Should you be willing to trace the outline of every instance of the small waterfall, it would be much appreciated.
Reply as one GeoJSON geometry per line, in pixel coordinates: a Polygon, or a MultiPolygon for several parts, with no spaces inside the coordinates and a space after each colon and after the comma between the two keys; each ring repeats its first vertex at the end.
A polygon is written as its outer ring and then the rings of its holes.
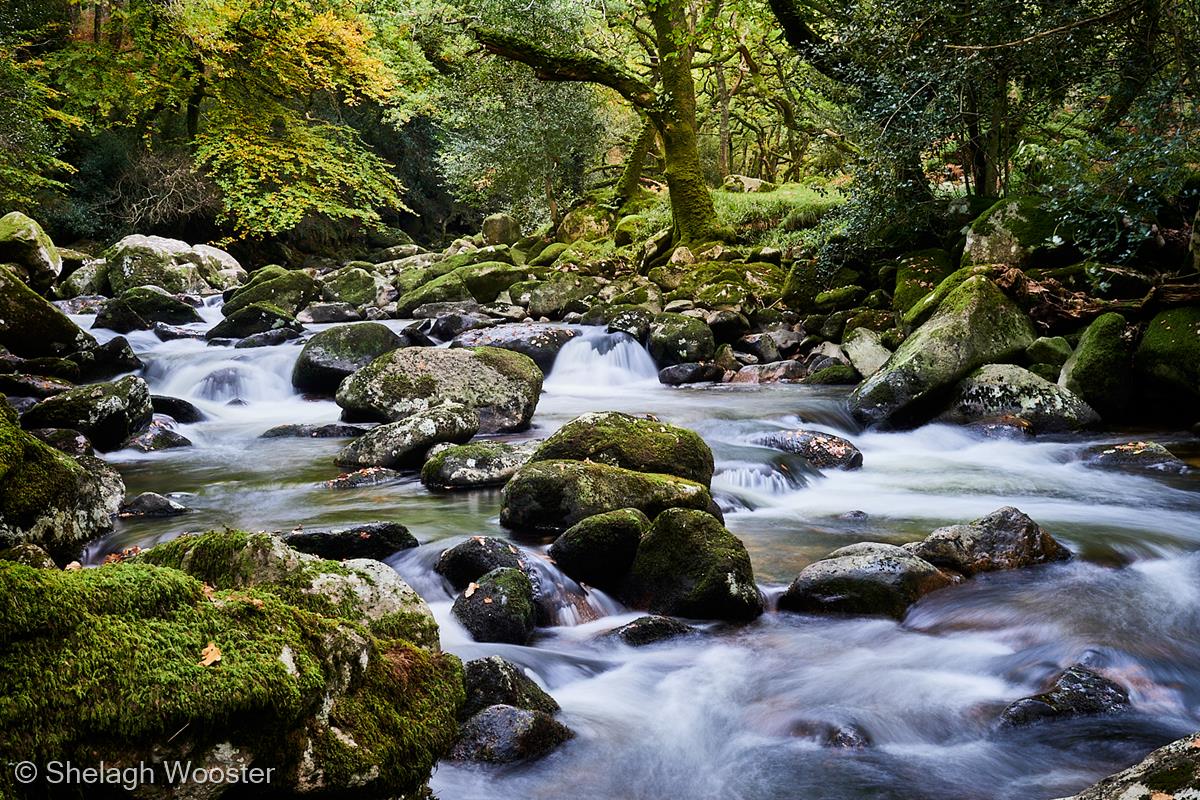
{"type": "Polygon", "coordinates": [[[546,387],[551,390],[565,391],[594,389],[598,386],[626,385],[657,380],[658,369],[646,349],[626,333],[607,333],[603,327],[584,328],[583,335],[572,339],[562,348],[546,381],[546,387]]]}
{"type": "Polygon", "coordinates": [[[782,457],[767,463],[754,463],[738,462],[722,465],[712,479],[712,489],[724,511],[747,510],[778,504],[778,497],[790,494],[807,485],[809,475],[812,471],[799,463],[800,459],[782,457]]]}

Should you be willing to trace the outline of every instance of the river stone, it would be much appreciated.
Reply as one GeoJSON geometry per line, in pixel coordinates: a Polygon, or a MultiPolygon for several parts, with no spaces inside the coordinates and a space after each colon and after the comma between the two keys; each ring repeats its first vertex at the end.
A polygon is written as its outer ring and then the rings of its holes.
{"type": "Polygon", "coordinates": [[[129,437],[123,441],[119,449],[132,449],[147,453],[170,449],[192,446],[192,442],[184,436],[173,430],[165,420],[153,419],[147,428],[129,437]]]}
{"type": "Polygon", "coordinates": [[[472,312],[470,313],[453,313],[438,315],[430,325],[429,336],[442,342],[451,341],[461,334],[482,329],[490,328],[496,325],[495,321],[482,312],[472,312]]]}
{"type": "Polygon", "coordinates": [[[331,560],[360,559],[385,559],[399,551],[417,547],[419,543],[404,525],[394,522],[372,522],[349,527],[315,531],[298,529],[283,535],[283,542],[293,549],[331,560]]]}
{"type": "MultiPolygon", "coordinates": [[[[340,324],[360,321],[363,317],[355,306],[342,302],[310,303],[296,315],[297,321],[303,324],[340,324]]],[[[378,313],[384,318],[388,317],[383,310],[369,307],[367,317],[372,318],[371,314],[378,313]]]]}
{"type": "Polygon", "coordinates": [[[1118,684],[1079,664],[1074,664],[1066,669],[1056,680],[1047,692],[1017,701],[1005,708],[1000,717],[1001,724],[1010,727],[1024,726],[1043,722],[1084,716],[1117,713],[1131,708],[1130,698],[1126,690],[1118,684]]]}
{"type": "Polygon", "coordinates": [[[75,386],[69,381],[39,375],[19,374],[1,374],[0,379],[0,392],[11,396],[41,399],[54,396],[70,390],[75,386]]]}
{"type": "Polygon", "coordinates": [[[1099,423],[1100,418],[1092,408],[1068,390],[1048,381],[1021,367],[1010,364],[989,364],[975,371],[958,383],[948,407],[938,420],[961,424],[1007,416],[1028,420],[1035,432],[1057,432],[1077,430],[1099,423]]]}
{"type": "Polygon", "coordinates": [[[57,569],[55,562],[44,549],[34,544],[26,543],[0,549],[0,561],[9,561],[36,569],[57,569]]]}
{"type": "Polygon", "coordinates": [[[353,308],[376,303],[379,291],[375,276],[364,269],[353,266],[348,266],[326,276],[321,281],[322,297],[327,300],[346,304],[353,308]]]}
{"type": "Polygon", "coordinates": [[[434,571],[446,578],[456,590],[465,589],[471,582],[479,580],[482,576],[495,569],[506,568],[526,570],[526,564],[520,550],[509,542],[494,537],[474,536],[442,552],[434,566],[434,571]]]}
{"type": "Polygon", "coordinates": [[[542,387],[542,373],[529,357],[511,351],[486,347],[453,349],[410,347],[396,350],[379,357],[343,381],[336,394],[337,403],[353,418],[393,421],[402,419],[414,413],[448,401],[462,404],[479,412],[480,432],[487,433],[525,430],[532,418],[542,387]]]}
{"type": "Polygon", "coordinates": [[[183,505],[165,496],[152,492],[143,492],[122,504],[117,515],[124,518],[165,517],[174,516],[186,513],[189,509],[183,505]]]}
{"type": "Polygon", "coordinates": [[[50,356],[61,356],[81,350],[90,350],[97,346],[96,340],[80,328],[54,305],[36,293],[8,268],[0,264],[0,345],[16,355],[27,358],[50,356]]]}
{"type": "Polygon", "coordinates": [[[203,321],[195,307],[157,287],[151,286],[141,286],[128,289],[118,299],[123,302],[139,317],[149,323],[160,322],[171,325],[184,325],[203,321]]]}
{"type": "Polygon", "coordinates": [[[127,339],[122,336],[117,336],[104,344],[96,347],[72,353],[67,357],[78,366],[80,377],[85,380],[105,380],[124,373],[138,370],[145,366],[133,351],[127,339]]]}
{"type": "Polygon", "coordinates": [[[570,421],[545,440],[534,453],[532,461],[571,459],[619,467],[629,470],[678,476],[707,486],[711,482],[714,466],[713,454],[707,444],[694,432],[653,419],[635,417],[623,412],[588,412],[570,421]]]}
{"type": "Polygon", "coordinates": [[[710,514],[690,509],[673,508],[658,514],[640,542],[628,577],[620,591],[620,596],[627,605],[666,615],[700,619],[743,621],[754,619],[762,613],[763,601],[755,584],[749,556],[743,544],[710,514]]]}
{"type": "Polygon", "coordinates": [[[1028,318],[988,279],[977,275],[965,281],[949,294],[932,317],[905,341],[882,368],[858,387],[850,397],[850,411],[860,423],[869,424],[915,422],[928,417],[940,394],[981,366],[1010,358],[1023,352],[1034,340],[1033,328],[1028,318]]]}
{"type": "Polygon", "coordinates": [[[572,738],[574,733],[545,712],[527,710],[501,704],[491,706],[477,713],[463,725],[459,739],[450,753],[450,759],[458,761],[474,761],[492,763],[509,763],[540,758],[572,738]]]}
{"type": "Polygon", "coordinates": [[[442,442],[461,444],[468,441],[479,431],[479,416],[471,409],[456,403],[446,404],[414,413],[402,421],[381,425],[371,429],[342,449],[335,458],[335,463],[342,466],[380,466],[392,468],[412,466],[420,463],[426,451],[435,444],[442,442]]]}
{"type": "Polygon", "coordinates": [[[234,349],[248,349],[252,348],[277,346],[300,338],[300,333],[293,327],[284,327],[253,334],[241,339],[233,345],[234,349]]]}
{"type": "Polygon", "coordinates": [[[1005,507],[973,522],[942,527],[934,531],[922,541],[905,545],[904,549],[940,568],[947,569],[969,576],[988,571],[1007,570],[1067,560],[1071,557],[1071,553],[1038,524],[1016,508],[1005,507]]]}
{"type": "Polygon", "coordinates": [[[403,474],[397,471],[381,467],[368,467],[345,473],[326,481],[319,484],[325,488],[340,490],[365,488],[394,482],[404,478],[403,474]]]}
{"type": "Polygon", "coordinates": [[[722,367],[714,363],[689,363],[685,364],[679,364],[664,368],[658,372],[658,379],[660,383],[670,386],[676,386],[703,383],[719,382],[723,379],[725,371],[722,367]]]}
{"type": "Polygon", "coordinates": [[[298,332],[303,329],[288,312],[275,306],[264,303],[255,303],[241,308],[226,317],[205,334],[205,338],[211,341],[219,339],[239,339],[261,333],[283,329],[291,329],[298,332]]]}
{"type": "Polygon", "coordinates": [[[1134,345],[1133,332],[1120,314],[1110,312],[1102,315],[1092,322],[1083,333],[1077,346],[1063,365],[1058,378],[1059,385],[1070,391],[1096,410],[1105,419],[1120,418],[1127,408],[1131,393],[1130,376],[1134,345]]]}
{"type": "Polygon", "coordinates": [[[98,450],[105,451],[119,448],[124,441],[150,424],[153,414],[148,386],[140,377],[128,376],[113,383],[105,383],[82,386],[44,400],[23,415],[22,422],[26,427],[55,428],[69,428],[84,433],[98,450]]]}
{"type": "Polygon", "coordinates": [[[499,704],[553,715],[560,710],[560,705],[517,665],[498,656],[493,656],[469,661],[464,664],[464,682],[466,693],[466,702],[460,712],[460,718],[467,718],[488,707],[499,704]]]}
{"type": "Polygon", "coordinates": [[[152,412],[169,416],[177,422],[183,424],[190,424],[205,421],[208,417],[200,409],[188,401],[178,398],[160,395],[151,395],[152,412]]]}
{"type": "Polygon", "coordinates": [[[881,336],[878,332],[865,328],[857,328],[845,337],[842,346],[853,367],[863,376],[869,377],[883,367],[891,356],[891,352],[881,342],[881,336]]]}
{"type": "Polygon", "coordinates": [[[530,357],[546,376],[550,373],[558,353],[566,343],[581,334],[579,330],[561,325],[534,323],[518,323],[466,331],[456,336],[450,344],[451,348],[487,346],[514,351],[530,357]]]}
{"type": "Polygon", "coordinates": [[[533,586],[528,576],[521,569],[497,568],[480,577],[477,583],[471,583],[456,599],[450,611],[477,642],[496,642],[525,645],[533,635],[535,623],[535,606],[533,598],[533,586]]]}
{"type": "Polygon", "coordinates": [[[369,428],[337,423],[327,424],[286,424],[273,427],[261,434],[258,438],[353,438],[363,435],[369,428]]]}
{"type": "Polygon", "coordinates": [[[655,315],[651,324],[648,341],[648,349],[656,364],[661,368],[683,363],[709,361],[714,357],[716,345],[712,332],[702,320],[680,314],[665,312],[655,315]]]}
{"type": "Polygon", "coordinates": [[[206,258],[183,241],[155,236],[131,235],[120,240],[104,253],[108,266],[108,278],[111,288],[118,295],[133,287],[150,285],[159,287],[171,293],[190,293],[203,294],[213,290],[202,274],[201,264],[206,258]]]}
{"type": "Polygon", "coordinates": [[[112,521],[124,496],[124,485],[118,473],[102,461],[86,456],[74,459],[21,430],[14,413],[6,404],[0,403],[0,548],[27,543],[41,547],[62,563],[72,560],[86,542],[111,529],[112,521]]]}
{"type": "Polygon", "coordinates": [[[744,336],[732,343],[734,350],[751,354],[757,358],[760,363],[769,363],[783,360],[775,341],[771,336],[765,333],[757,333],[744,336]]]}
{"type": "Polygon", "coordinates": [[[1147,441],[1134,441],[1125,443],[1093,445],[1084,450],[1083,457],[1084,463],[1094,467],[1144,471],[1172,474],[1182,474],[1189,470],[1187,463],[1177,457],[1161,444],[1147,441]]]}
{"type": "Polygon", "coordinates": [[[1139,763],[1104,779],[1067,800],[1141,800],[1146,797],[1152,800],[1192,800],[1200,795],[1200,736],[1192,734],[1154,751],[1139,763]]]}
{"type": "Polygon", "coordinates": [[[599,290],[599,283],[595,278],[571,273],[559,273],[555,272],[549,279],[534,286],[530,293],[529,310],[530,316],[536,318],[546,317],[552,319],[561,319],[566,313],[574,311],[585,312],[591,304],[586,300],[599,290]]]}
{"type": "Polygon", "coordinates": [[[405,345],[406,340],[381,323],[367,323],[340,325],[317,333],[306,342],[293,369],[292,384],[301,391],[325,394],[333,394],[344,379],[380,356],[405,345]]]}
{"type": "Polygon", "coordinates": [[[1034,266],[1045,266],[1046,258],[1058,251],[1063,252],[1070,249],[1066,247],[1067,231],[1047,208],[1045,199],[1033,197],[1020,197],[1001,200],[981,214],[972,224],[968,232],[961,262],[963,266],[1000,264],[1019,267],[1034,266]]]}
{"type": "Polygon", "coordinates": [[[574,580],[609,591],[618,588],[632,567],[642,535],[650,528],[650,520],[639,509],[629,508],[596,515],[580,521],[565,531],[551,544],[548,553],[562,571],[574,580]]]}
{"type": "Polygon", "coordinates": [[[798,612],[883,615],[902,619],[909,607],[926,594],[954,583],[954,579],[923,559],[898,546],[871,542],[863,542],[838,549],[803,569],[779,600],[779,609],[798,612]]]}
{"type": "Polygon", "coordinates": [[[0,217],[0,263],[15,264],[23,273],[22,277],[31,288],[42,294],[46,294],[62,272],[62,257],[50,238],[36,221],[22,213],[14,211],[0,217]]]}
{"type": "Polygon", "coordinates": [[[808,376],[808,371],[803,364],[796,361],[786,360],[763,365],[759,364],[746,365],[737,371],[731,378],[731,383],[742,384],[790,383],[799,381],[808,376]]]}
{"type": "Polygon", "coordinates": [[[280,273],[273,273],[261,280],[257,275],[250,283],[234,292],[230,298],[222,307],[222,313],[227,317],[234,315],[240,310],[259,303],[281,309],[286,314],[292,317],[322,295],[319,284],[305,272],[298,270],[285,270],[280,273]]]}
{"type": "Polygon", "coordinates": [[[1172,417],[1189,424],[1196,422],[1200,405],[1200,305],[1170,309],[1159,313],[1153,318],[1134,354],[1134,368],[1147,385],[1145,393],[1158,407],[1172,417]]]}
{"type": "Polygon", "coordinates": [[[803,456],[810,465],[818,469],[834,468],[851,470],[861,468],[863,461],[862,453],[858,448],[846,439],[827,433],[811,430],[798,429],[768,433],[758,438],[757,443],[767,447],[803,456]]]}
{"type": "Polygon", "coordinates": [[[562,531],[590,516],[633,506],[652,518],[666,508],[681,507],[706,511],[713,507],[712,498],[704,485],[671,475],[639,472],[602,464],[568,460],[529,462],[504,486],[500,522],[508,528],[549,531],[562,531]]]}
{"type": "Polygon", "coordinates": [[[472,443],[447,447],[432,455],[425,463],[421,471],[421,482],[431,489],[446,490],[467,489],[503,485],[530,459],[537,443],[512,444],[490,441],[480,441],[472,443]]]}
{"type": "Polygon", "coordinates": [[[486,245],[496,245],[500,244],[513,245],[521,238],[521,231],[520,226],[516,219],[507,213],[496,213],[485,218],[482,225],[482,234],[486,245]]]}
{"type": "Polygon", "coordinates": [[[638,618],[611,631],[607,635],[618,639],[628,646],[635,647],[646,646],[670,639],[697,633],[698,629],[683,622],[668,617],[653,615],[646,615],[638,618]]]}

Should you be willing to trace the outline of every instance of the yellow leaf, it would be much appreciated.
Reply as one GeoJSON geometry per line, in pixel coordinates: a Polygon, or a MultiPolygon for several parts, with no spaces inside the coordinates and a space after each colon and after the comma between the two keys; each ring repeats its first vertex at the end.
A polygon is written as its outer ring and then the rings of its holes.
{"type": "Polygon", "coordinates": [[[215,665],[221,661],[222,655],[220,650],[215,643],[211,642],[202,650],[202,658],[197,665],[206,667],[215,665]]]}
{"type": "Polygon", "coordinates": [[[478,584],[472,581],[467,588],[464,593],[464,597],[469,598],[473,595],[478,588],[478,584]]]}

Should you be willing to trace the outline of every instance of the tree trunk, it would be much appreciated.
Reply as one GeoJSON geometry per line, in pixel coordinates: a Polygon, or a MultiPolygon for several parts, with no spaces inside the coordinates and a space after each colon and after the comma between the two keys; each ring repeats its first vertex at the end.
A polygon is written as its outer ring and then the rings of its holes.
{"type": "Polygon", "coordinates": [[[647,118],[643,122],[641,129],[637,138],[634,142],[628,155],[621,175],[618,181],[615,192],[617,202],[622,206],[636,196],[648,152],[656,132],[655,125],[647,118]]]}
{"type": "Polygon", "coordinates": [[[1198,209],[1192,224],[1192,230],[1190,244],[1191,266],[1194,271],[1200,272],[1200,209],[1198,209]]]}
{"type": "Polygon", "coordinates": [[[719,176],[722,180],[730,174],[731,148],[730,115],[730,95],[725,78],[724,64],[718,62],[715,66],[715,77],[717,92],[717,100],[719,107],[719,125],[718,168],[719,176]]]}

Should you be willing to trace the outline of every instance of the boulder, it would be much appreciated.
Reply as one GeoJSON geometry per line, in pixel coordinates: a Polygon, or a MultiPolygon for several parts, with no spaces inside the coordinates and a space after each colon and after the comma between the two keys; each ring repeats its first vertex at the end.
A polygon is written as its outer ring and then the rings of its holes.
{"type": "MultiPolygon", "coordinates": [[[[296,315],[296,320],[302,324],[336,324],[360,321],[363,317],[356,307],[348,303],[342,302],[310,303],[296,315]]],[[[384,310],[371,307],[367,314],[379,313],[385,319],[387,316],[384,310]]]]}
{"type": "Polygon", "coordinates": [[[337,401],[350,418],[387,421],[400,420],[416,412],[447,402],[455,402],[477,411],[480,421],[480,432],[487,433],[522,430],[528,427],[540,395],[543,375],[533,361],[522,354],[490,347],[451,349],[410,347],[396,350],[379,357],[343,381],[336,394],[337,401]]]}
{"type": "Polygon", "coordinates": [[[535,623],[535,605],[533,599],[533,586],[528,576],[521,569],[497,568],[480,577],[477,583],[471,583],[455,601],[451,610],[452,614],[467,630],[477,642],[495,642],[525,645],[533,635],[535,623]]]}
{"type": "Polygon", "coordinates": [[[949,294],[932,317],[905,341],[882,368],[871,376],[851,394],[850,410],[858,421],[867,424],[919,422],[931,415],[937,400],[956,383],[981,366],[1010,358],[1024,351],[1035,340],[1030,320],[989,280],[978,275],[966,280],[949,294]]]}
{"type": "Polygon", "coordinates": [[[56,307],[31,289],[7,267],[0,265],[0,344],[15,355],[28,358],[48,356],[62,356],[79,351],[94,349],[97,345],[96,340],[80,328],[56,307]]]}
{"type": "Polygon", "coordinates": [[[321,283],[321,295],[325,300],[344,303],[354,307],[377,304],[379,289],[375,277],[370,272],[358,267],[348,266],[322,278],[321,283]]]}
{"type": "Polygon", "coordinates": [[[857,328],[845,337],[842,347],[854,368],[863,376],[869,377],[885,365],[892,354],[881,342],[881,336],[878,332],[865,328],[857,328]]]}
{"type": "Polygon", "coordinates": [[[184,436],[173,430],[169,422],[165,420],[153,419],[147,428],[132,435],[122,442],[119,449],[134,449],[144,453],[155,452],[168,449],[192,446],[192,442],[184,436]]]}
{"type": "Polygon", "coordinates": [[[697,629],[683,622],[665,616],[649,615],[638,618],[611,631],[608,635],[632,647],[646,646],[670,639],[697,633],[697,629]]]}
{"type": "Polygon", "coordinates": [[[1016,508],[1005,507],[973,522],[942,527],[934,531],[922,541],[905,545],[904,549],[940,568],[954,571],[968,577],[983,572],[1014,569],[1067,560],[1071,557],[1070,551],[1058,542],[1043,528],[1016,508]]]}
{"type": "Polygon", "coordinates": [[[183,325],[191,323],[198,323],[203,321],[195,307],[157,287],[148,286],[130,288],[120,296],[119,301],[125,303],[132,312],[148,323],[160,322],[171,325],[183,325]]]}
{"type": "Polygon", "coordinates": [[[1196,422],[1200,405],[1200,305],[1172,309],[1158,313],[1150,323],[1134,354],[1134,368],[1146,385],[1145,393],[1158,408],[1170,416],[1186,423],[1196,422]]]}
{"type": "Polygon", "coordinates": [[[222,307],[222,313],[228,318],[242,309],[261,303],[283,310],[288,316],[293,316],[313,301],[321,298],[321,286],[305,272],[298,270],[284,270],[279,273],[270,273],[261,279],[257,276],[250,283],[234,292],[230,298],[222,307]]]}
{"type": "Polygon", "coordinates": [[[642,535],[650,526],[650,520],[640,510],[629,508],[599,514],[582,520],[566,530],[551,544],[548,553],[562,571],[574,580],[609,591],[619,588],[633,564],[642,535]]]}
{"type": "Polygon", "coordinates": [[[413,466],[422,462],[425,453],[431,446],[443,442],[461,444],[467,442],[479,431],[479,416],[474,410],[456,403],[445,404],[414,413],[400,422],[386,424],[373,428],[343,448],[334,459],[337,464],[343,466],[379,466],[393,468],[413,466]]]}
{"type": "Polygon", "coordinates": [[[300,338],[300,334],[296,327],[288,327],[275,328],[246,336],[238,341],[233,345],[234,349],[246,349],[262,347],[271,347],[281,345],[300,338]]]}
{"type": "Polygon", "coordinates": [[[123,518],[151,518],[175,516],[186,513],[189,509],[183,505],[165,496],[152,492],[144,492],[123,503],[119,510],[118,515],[123,518]]]}
{"type": "Polygon", "coordinates": [[[344,379],[382,355],[406,345],[406,340],[381,323],[367,322],[359,324],[340,325],[317,333],[306,342],[292,371],[292,384],[301,391],[332,395],[344,379]]]}
{"type": "Polygon", "coordinates": [[[560,710],[560,705],[517,665],[498,656],[491,656],[466,662],[464,666],[464,685],[466,693],[466,702],[460,712],[460,717],[467,718],[491,706],[501,704],[552,715],[560,710]]]}
{"type": "Polygon", "coordinates": [[[561,325],[534,323],[519,323],[469,330],[454,337],[450,344],[451,348],[488,346],[518,352],[531,358],[544,375],[549,375],[559,351],[566,343],[581,334],[579,329],[561,325]]]}
{"type": "Polygon", "coordinates": [[[500,764],[538,759],[574,737],[571,730],[544,712],[527,710],[508,705],[498,704],[479,711],[462,726],[460,737],[448,758],[458,761],[474,761],[500,764]]]}
{"type": "Polygon", "coordinates": [[[607,332],[612,333],[624,332],[639,342],[644,342],[648,337],[656,313],[648,308],[637,306],[624,306],[614,305],[609,308],[607,327],[607,332]]]}
{"type": "Polygon", "coordinates": [[[385,559],[399,551],[417,547],[419,543],[404,525],[394,522],[372,522],[348,527],[314,531],[297,529],[283,535],[282,539],[286,545],[298,551],[333,560],[360,559],[385,559]]]}
{"type": "Polygon", "coordinates": [[[800,381],[807,385],[853,385],[859,383],[861,376],[855,368],[849,365],[838,363],[828,363],[818,368],[813,370],[800,381]]]}
{"type": "Polygon", "coordinates": [[[1118,684],[1079,664],[1074,664],[1066,669],[1045,693],[1016,701],[1005,708],[1000,717],[1001,724],[1008,727],[1025,726],[1043,722],[1086,716],[1117,713],[1132,708],[1128,692],[1118,684]]]}
{"type": "Polygon", "coordinates": [[[758,438],[757,443],[771,448],[801,455],[813,467],[819,469],[844,469],[849,470],[861,468],[863,461],[862,453],[853,443],[841,437],[815,430],[796,429],[769,433],[758,438]]]}
{"type": "Polygon", "coordinates": [[[730,383],[743,384],[790,383],[802,380],[810,374],[802,363],[795,361],[788,360],[765,364],[753,364],[742,367],[732,377],[730,383]]]}
{"type": "Polygon", "coordinates": [[[1058,384],[1078,397],[1098,412],[1105,419],[1118,419],[1126,412],[1131,393],[1131,368],[1134,346],[1133,332],[1120,314],[1110,312],[1100,316],[1089,325],[1082,335],[1077,346],[1063,364],[1058,379],[1058,384]]]}
{"type": "Polygon", "coordinates": [[[583,312],[591,305],[585,300],[597,292],[599,284],[595,278],[571,273],[554,273],[550,278],[534,286],[530,293],[530,298],[528,306],[530,315],[535,318],[547,317],[551,319],[561,319],[566,313],[574,311],[583,312]]]}
{"type": "Polygon", "coordinates": [[[783,360],[775,340],[769,335],[764,333],[745,335],[733,343],[733,348],[737,351],[751,354],[761,363],[768,363],[783,360]]]}
{"type": "Polygon", "coordinates": [[[148,385],[140,377],[128,376],[113,383],[105,383],[82,386],[44,400],[23,415],[22,425],[33,428],[68,428],[79,431],[86,435],[97,449],[102,451],[118,449],[126,439],[147,427],[151,422],[153,414],[148,385]]]}
{"type": "Polygon", "coordinates": [[[1083,455],[1083,463],[1093,467],[1135,471],[1144,471],[1171,474],[1182,474],[1189,470],[1187,463],[1173,454],[1165,447],[1159,443],[1146,441],[1134,441],[1122,443],[1094,445],[1085,449],[1083,455]]]}
{"type": "Polygon", "coordinates": [[[104,380],[120,374],[141,369],[145,365],[134,353],[128,342],[123,336],[118,336],[103,344],[94,348],[78,351],[67,356],[78,366],[80,379],[88,380],[104,380]]]}
{"type": "Polygon", "coordinates": [[[711,481],[714,467],[713,455],[707,444],[694,432],[653,419],[635,417],[621,412],[589,412],[573,419],[541,443],[532,458],[533,462],[565,459],[584,460],[640,472],[657,473],[678,476],[707,486],[711,481]]]}
{"type": "Polygon", "coordinates": [[[520,225],[515,218],[508,214],[502,213],[496,213],[485,218],[482,225],[482,232],[485,244],[490,245],[512,245],[521,239],[521,230],[520,225]]]}
{"type": "Polygon", "coordinates": [[[1033,197],[1001,199],[977,218],[972,224],[968,232],[962,259],[962,266],[999,264],[1018,267],[1045,266],[1048,258],[1054,261],[1061,260],[1058,254],[1065,254],[1072,251],[1067,242],[1071,235],[1045,206],[1045,200],[1033,197]]]}
{"type": "Polygon", "coordinates": [[[1061,336],[1047,337],[1043,336],[1038,338],[1025,350],[1025,359],[1032,364],[1047,364],[1061,368],[1072,355],[1072,348],[1067,339],[1061,336]]]}
{"type": "Polygon", "coordinates": [[[68,429],[56,429],[36,428],[28,431],[29,434],[42,441],[59,451],[71,456],[94,455],[94,449],[90,441],[82,433],[68,429]]]}
{"type": "Polygon", "coordinates": [[[36,221],[20,212],[13,211],[0,218],[0,263],[10,263],[18,268],[24,281],[37,292],[45,295],[57,280],[62,270],[62,258],[53,242],[36,221]]]}
{"type": "Polygon", "coordinates": [[[172,293],[185,293],[202,294],[211,292],[213,288],[204,276],[213,273],[210,265],[214,262],[204,251],[196,250],[183,241],[155,236],[131,235],[120,240],[105,253],[108,269],[108,280],[113,292],[119,295],[131,288],[142,286],[156,286],[172,293]]]}
{"type": "Polygon", "coordinates": [[[704,485],[671,475],[637,472],[604,464],[567,460],[529,462],[504,487],[500,521],[505,527],[535,530],[562,531],[590,516],[624,508],[636,508],[652,518],[667,508],[680,507],[704,511],[712,508],[712,498],[704,485]]]}
{"type": "Polygon", "coordinates": [[[676,386],[703,383],[719,382],[723,379],[725,371],[722,367],[715,363],[685,363],[664,368],[658,372],[658,379],[660,383],[670,386],[676,386]]]}
{"type": "Polygon", "coordinates": [[[290,329],[299,332],[302,328],[287,311],[266,303],[255,303],[241,308],[227,316],[204,335],[207,340],[224,339],[239,339],[261,333],[283,329],[290,329]]]}
{"type": "Polygon", "coordinates": [[[190,424],[205,421],[208,417],[193,404],[183,399],[160,395],[151,395],[151,402],[153,413],[168,415],[180,424],[190,424]]]}
{"type": "Polygon", "coordinates": [[[880,615],[902,619],[908,608],[926,594],[954,583],[954,579],[930,563],[901,547],[888,544],[864,542],[837,549],[828,555],[804,568],[780,598],[778,603],[781,610],[810,613],[832,613],[880,615]]]}
{"type": "Polygon", "coordinates": [[[455,589],[460,590],[465,589],[470,583],[478,580],[484,575],[496,569],[516,569],[525,570],[525,562],[520,550],[510,543],[495,537],[474,536],[442,552],[434,567],[436,572],[446,578],[455,589]]]}
{"type": "Polygon", "coordinates": [[[41,399],[57,395],[74,388],[74,384],[65,380],[37,375],[15,373],[13,374],[0,374],[0,392],[10,396],[41,399]]]}
{"type": "Polygon", "coordinates": [[[648,349],[655,362],[660,368],[685,363],[707,361],[711,360],[715,353],[715,341],[711,331],[703,321],[681,314],[663,312],[654,316],[650,327],[648,349]]]}
{"type": "Polygon", "coordinates": [[[108,265],[104,259],[89,259],[60,283],[55,292],[55,296],[61,300],[67,300],[83,297],[101,295],[107,296],[113,293],[108,281],[108,265]]]}
{"type": "Polygon", "coordinates": [[[743,544],[710,514],[692,509],[672,508],[658,514],[640,542],[628,577],[619,594],[628,605],[661,614],[691,618],[742,621],[754,619],[762,613],[763,602],[755,583],[749,556],[743,544]]]}
{"type": "Polygon", "coordinates": [[[327,424],[287,424],[275,426],[260,434],[259,438],[354,438],[364,434],[369,428],[338,423],[327,424]]]}
{"type": "Polygon", "coordinates": [[[908,311],[911,307],[939,285],[954,269],[949,253],[937,248],[908,253],[900,258],[896,272],[896,282],[892,306],[896,312],[903,313],[908,311]]]}
{"type": "Polygon", "coordinates": [[[191,248],[198,260],[198,267],[201,277],[213,288],[220,291],[227,291],[250,280],[247,272],[232,255],[221,249],[205,244],[196,244],[191,248]]]}
{"type": "Polygon", "coordinates": [[[1013,417],[1028,420],[1035,433],[1079,430],[1100,422],[1099,415],[1082,400],[1063,387],[1050,382],[1023,368],[1012,364],[989,364],[975,371],[958,383],[948,406],[938,419],[943,421],[962,424],[1004,417],[1013,417]]]}
{"type": "Polygon", "coordinates": [[[36,569],[46,569],[50,570],[57,569],[55,562],[44,549],[36,545],[26,543],[0,549],[0,561],[9,561],[36,569]]]}
{"type": "Polygon", "coordinates": [[[431,489],[444,490],[468,489],[503,485],[530,459],[536,446],[532,443],[517,444],[489,441],[481,441],[444,448],[428,458],[421,470],[421,482],[431,489]]]}
{"type": "Polygon", "coordinates": [[[1126,800],[1146,798],[1153,800],[1191,800],[1200,788],[1200,736],[1192,734],[1155,750],[1139,763],[1104,779],[1067,800],[1126,800]]]}
{"type": "Polygon", "coordinates": [[[492,327],[497,323],[484,313],[474,312],[470,313],[450,313],[439,315],[434,319],[429,328],[430,336],[440,341],[450,341],[461,334],[479,329],[492,327]]]}

